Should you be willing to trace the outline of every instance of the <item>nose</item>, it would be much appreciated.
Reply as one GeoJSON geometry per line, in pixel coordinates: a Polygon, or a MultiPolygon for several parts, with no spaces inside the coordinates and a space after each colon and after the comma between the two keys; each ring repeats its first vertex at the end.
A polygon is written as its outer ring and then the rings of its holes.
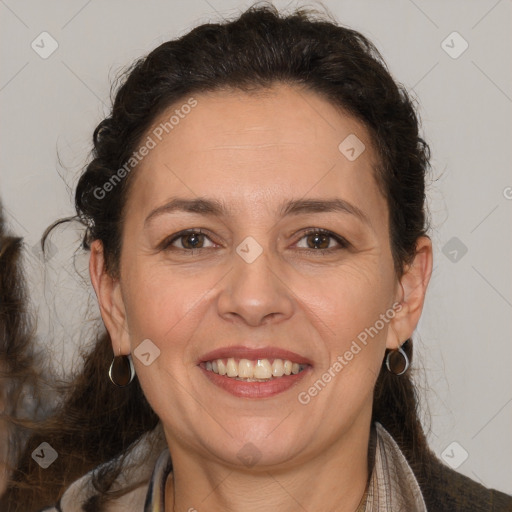
{"type": "Polygon", "coordinates": [[[278,266],[265,250],[255,261],[248,263],[241,258],[238,254],[234,254],[234,267],[229,274],[222,290],[218,297],[218,310],[221,317],[232,322],[240,322],[253,327],[273,323],[278,323],[291,317],[294,311],[293,293],[290,288],[280,274],[278,266]]]}

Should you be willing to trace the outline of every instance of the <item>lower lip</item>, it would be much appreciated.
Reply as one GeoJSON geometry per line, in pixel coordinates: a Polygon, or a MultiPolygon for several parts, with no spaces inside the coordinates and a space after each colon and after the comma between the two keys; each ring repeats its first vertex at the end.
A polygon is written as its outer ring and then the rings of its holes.
{"type": "Polygon", "coordinates": [[[299,373],[272,379],[266,382],[247,382],[224,376],[219,375],[212,371],[207,370],[201,366],[199,366],[204,375],[214,384],[237,397],[244,398],[268,398],[284,392],[291,388],[304,378],[310,367],[307,367],[299,373]]]}

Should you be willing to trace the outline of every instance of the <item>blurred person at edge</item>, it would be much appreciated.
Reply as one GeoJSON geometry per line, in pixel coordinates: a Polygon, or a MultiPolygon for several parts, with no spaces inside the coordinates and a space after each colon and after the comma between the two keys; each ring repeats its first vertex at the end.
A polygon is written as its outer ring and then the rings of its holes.
{"type": "Polygon", "coordinates": [[[0,203],[0,496],[4,493],[10,473],[15,467],[22,452],[28,434],[42,402],[37,388],[39,383],[39,374],[36,363],[37,359],[32,342],[32,324],[27,309],[26,291],[22,268],[22,238],[8,235],[0,203]]]}

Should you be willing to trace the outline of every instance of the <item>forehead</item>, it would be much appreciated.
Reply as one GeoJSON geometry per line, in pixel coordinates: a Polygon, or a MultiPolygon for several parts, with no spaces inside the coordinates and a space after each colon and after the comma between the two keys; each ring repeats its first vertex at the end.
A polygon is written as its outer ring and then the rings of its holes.
{"type": "MultiPolygon", "coordinates": [[[[193,95],[193,102],[186,98],[170,107],[158,117],[143,139],[150,137],[154,146],[138,166],[132,189],[133,199],[149,208],[171,195],[222,197],[225,202],[240,206],[243,202],[253,204],[258,201],[268,204],[287,195],[294,199],[306,196],[336,195],[340,192],[363,208],[374,206],[386,208],[374,178],[377,161],[369,135],[363,124],[342,112],[322,97],[309,91],[283,84],[249,94],[241,91],[219,91],[193,95]],[[355,161],[347,157],[345,140],[364,144],[364,150],[355,161]],[[188,109],[183,105],[196,105],[188,109]]],[[[361,151],[362,145],[355,149],[361,151]]]]}

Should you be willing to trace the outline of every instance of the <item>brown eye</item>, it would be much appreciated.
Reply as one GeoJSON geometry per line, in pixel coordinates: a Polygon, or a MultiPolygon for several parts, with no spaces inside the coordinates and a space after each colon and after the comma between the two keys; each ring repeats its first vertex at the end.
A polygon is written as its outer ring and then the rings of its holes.
{"type": "Polygon", "coordinates": [[[332,232],[316,228],[312,228],[304,233],[295,246],[301,249],[312,250],[322,250],[326,251],[329,250],[344,249],[350,247],[350,244],[342,237],[332,232]]]}
{"type": "Polygon", "coordinates": [[[307,244],[309,248],[314,249],[325,249],[329,247],[331,236],[321,233],[315,233],[307,236],[307,244]]]}
{"type": "Polygon", "coordinates": [[[183,248],[188,249],[195,249],[203,247],[204,243],[205,235],[195,232],[194,232],[181,236],[182,244],[183,248]]]}
{"type": "Polygon", "coordinates": [[[190,230],[182,231],[163,241],[160,247],[163,250],[177,250],[192,251],[196,249],[206,249],[215,247],[215,244],[207,235],[196,229],[192,229],[190,230]]]}

